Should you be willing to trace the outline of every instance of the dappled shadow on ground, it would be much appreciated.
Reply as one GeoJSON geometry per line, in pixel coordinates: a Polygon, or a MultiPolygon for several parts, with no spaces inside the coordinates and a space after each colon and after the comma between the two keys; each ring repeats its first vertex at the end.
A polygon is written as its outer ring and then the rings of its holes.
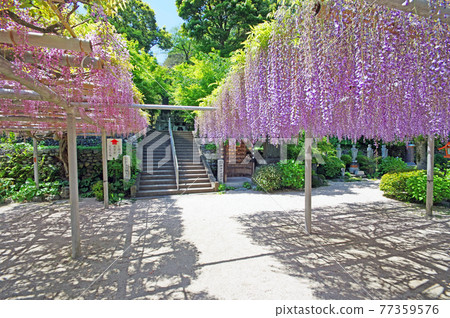
{"type": "Polygon", "coordinates": [[[212,298],[203,292],[193,294],[186,291],[192,280],[197,277],[196,266],[198,259],[198,251],[193,245],[182,239],[183,226],[181,220],[180,209],[173,206],[174,200],[169,198],[163,198],[147,201],[140,201],[104,210],[99,202],[89,199],[81,203],[81,225],[83,257],[77,260],[70,259],[71,234],[70,229],[70,211],[67,203],[11,205],[0,209],[0,299],[6,299],[202,299],[212,298]]]}
{"type": "Polygon", "coordinates": [[[344,204],[329,208],[319,208],[313,210],[313,236],[305,235],[303,223],[303,211],[262,212],[237,218],[245,228],[244,232],[257,244],[271,248],[274,256],[285,265],[288,273],[293,276],[310,279],[314,296],[320,299],[450,299],[450,259],[449,250],[450,246],[449,217],[434,218],[430,220],[418,215],[416,207],[398,203],[377,202],[368,204],[344,204]]]}
{"type": "MultiPolygon", "coordinates": [[[[348,195],[362,193],[360,192],[369,189],[379,189],[379,182],[377,181],[368,180],[364,180],[357,182],[348,182],[332,181],[328,181],[328,185],[312,189],[313,196],[324,195],[332,197],[339,196],[344,194],[348,195]]],[[[271,193],[271,195],[281,196],[286,195],[303,195],[305,190],[297,190],[285,189],[277,191],[271,193]]],[[[255,193],[265,193],[263,191],[255,193]]],[[[246,192],[245,190],[240,192],[246,192]]]]}

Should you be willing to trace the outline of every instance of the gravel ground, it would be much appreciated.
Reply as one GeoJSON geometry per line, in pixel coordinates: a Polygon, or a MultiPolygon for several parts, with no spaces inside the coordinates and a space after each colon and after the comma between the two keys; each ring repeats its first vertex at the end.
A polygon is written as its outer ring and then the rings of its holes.
{"type": "Polygon", "coordinates": [[[423,206],[402,203],[383,197],[376,182],[332,183],[328,186],[313,190],[313,235],[305,235],[304,230],[303,193],[283,192],[270,195],[249,191],[234,191],[223,194],[197,194],[159,198],[129,202],[104,210],[100,202],[90,199],[83,199],[80,204],[81,213],[83,257],[77,260],[70,259],[70,215],[68,202],[13,204],[0,207],[0,299],[446,299],[450,298],[449,282],[450,254],[450,209],[437,207],[436,217],[426,219],[423,206]]]}

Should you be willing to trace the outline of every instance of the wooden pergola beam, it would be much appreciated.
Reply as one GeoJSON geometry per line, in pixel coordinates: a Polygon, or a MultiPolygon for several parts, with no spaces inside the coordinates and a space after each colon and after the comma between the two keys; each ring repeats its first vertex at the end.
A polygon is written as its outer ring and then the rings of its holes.
{"type": "Polygon", "coordinates": [[[89,41],[80,40],[76,38],[68,38],[55,35],[45,34],[36,33],[32,32],[27,33],[26,36],[20,34],[16,31],[8,31],[2,30],[0,33],[0,43],[5,43],[9,44],[18,45],[28,44],[34,46],[68,50],[79,52],[83,52],[87,54],[92,52],[92,43],[89,41]]]}
{"type": "MultiPolygon", "coordinates": [[[[98,69],[103,69],[104,65],[103,61],[97,58],[94,58],[87,56],[80,60],[80,58],[65,54],[61,58],[58,62],[58,66],[65,66],[81,68],[98,69]]],[[[22,61],[29,64],[34,64],[38,62],[31,52],[25,52],[21,57],[22,61]]],[[[11,50],[0,50],[0,55],[5,57],[7,60],[12,61],[16,58],[11,50]]]]}
{"type": "Polygon", "coordinates": [[[4,99],[19,100],[26,100],[41,101],[45,101],[42,96],[35,92],[36,91],[28,90],[23,90],[17,91],[13,89],[10,89],[0,88],[0,98],[4,99]]]}
{"type": "Polygon", "coordinates": [[[36,92],[46,101],[54,103],[66,109],[69,109],[70,104],[59,95],[49,88],[27,74],[21,70],[18,70],[15,65],[8,61],[0,55],[0,73],[10,80],[15,81],[36,92]]]}
{"type": "MultiPolygon", "coordinates": [[[[4,114],[0,114],[0,121],[21,122],[37,122],[58,123],[65,123],[66,121],[64,117],[58,117],[60,118],[54,117],[37,117],[17,116],[13,116],[11,115],[5,116],[2,115],[4,114]]],[[[77,123],[78,122],[82,122],[82,118],[76,118],[77,123]]]]}
{"type": "MultiPolygon", "coordinates": [[[[431,18],[434,20],[439,20],[443,23],[450,25],[450,7],[444,8],[441,6],[439,6],[437,11],[432,8],[429,3],[429,0],[409,0],[409,2],[402,0],[365,0],[368,5],[371,6],[375,4],[387,7],[391,9],[395,9],[401,11],[418,15],[427,18],[431,18]]],[[[327,4],[323,4],[323,0],[317,0],[318,11],[316,12],[317,16],[326,17],[329,11],[332,6],[332,2],[328,2],[327,4]]]]}
{"type": "Polygon", "coordinates": [[[404,0],[366,0],[366,2],[370,4],[374,3],[380,5],[385,6],[392,9],[395,9],[409,13],[415,14],[423,17],[430,18],[435,20],[440,19],[441,22],[448,24],[450,24],[450,7],[444,8],[438,5],[439,6],[437,11],[433,9],[430,5],[429,0],[409,0],[409,2],[404,0]]]}

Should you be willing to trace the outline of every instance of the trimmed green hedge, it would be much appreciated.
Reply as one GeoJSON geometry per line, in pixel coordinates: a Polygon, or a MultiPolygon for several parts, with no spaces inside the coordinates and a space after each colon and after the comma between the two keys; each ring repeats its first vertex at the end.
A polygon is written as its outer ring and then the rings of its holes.
{"type": "Polygon", "coordinates": [[[281,186],[285,188],[298,189],[303,189],[305,185],[305,168],[303,163],[298,162],[294,160],[287,160],[289,161],[284,161],[277,164],[280,170],[282,175],[282,179],[281,186]]]}
{"type": "Polygon", "coordinates": [[[382,161],[378,169],[382,174],[390,173],[395,172],[400,172],[403,170],[407,169],[407,165],[402,159],[398,158],[391,157],[387,157],[382,160],[382,161]]]}
{"type": "MultiPolygon", "coordinates": [[[[426,200],[426,194],[427,180],[426,171],[422,170],[417,171],[388,173],[383,176],[380,184],[380,188],[386,196],[403,201],[412,202],[420,202],[424,203],[426,200]]],[[[446,199],[450,199],[450,179],[435,175],[434,178],[434,183],[433,202],[438,203],[446,199]]]]}
{"type": "Polygon", "coordinates": [[[257,168],[253,176],[253,180],[257,187],[257,190],[271,192],[276,190],[281,189],[282,179],[282,173],[280,169],[277,165],[265,165],[257,168]]]}

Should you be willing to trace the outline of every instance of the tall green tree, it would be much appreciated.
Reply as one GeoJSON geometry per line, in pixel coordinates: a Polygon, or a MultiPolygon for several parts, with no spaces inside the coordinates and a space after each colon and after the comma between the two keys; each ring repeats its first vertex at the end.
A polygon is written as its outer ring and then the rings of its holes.
{"type": "MultiPolygon", "coordinates": [[[[133,66],[133,81],[140,94],[141,102],[148,104],[169,104],[169,100],[172,95],[172,90],[171,85],[172,79],[169,70],[165,67],[159,65],[155,57],[144,51],[144,49],[139,49],[139,44],[135,41],[129,41],[128,46],[133,66]]],[[[151,122],[155,121],[160,112],[159,110],[149,110],[148,112],[151,117],[151,122]]]]}
{"type": "Polygon", "coordinates": [[[162,49],[168,49],[172,46],[170,34],[166,31],[165,27],[161,28],[157,25],[154,12],[149,5],[139,0],[130,0],[125,7],[119,9],[116,15],[115,15],[110,18],[110,22],[115,26],[118,33],[125,34],[128,40],[135,40],[139,43],[139,48],[143,48],[147,52],[149,52],[153,46],[157,45],[162,49]]]}
{"type": "Polygon", "coordinates": [[[217,87],[220,82],[227,74],[231,64],[230,59],[221,57],[217,52],[203,53],[201,52],[191,59],[191,63],[185,63],[175,66],[173,70],[173,98],[175,102],[180,105],[187,105],[198,106],[201,100],[212,93],[213,90],[217,87]]]}
{"type": "Polygon", "coordinates": [[[268,14],[275,10],[276,5],[276,1],[272,0],[176,0],[179,16],[186,21],[183,25],[183,29],[186,30],[188,35],[198,41],[203,52],[210,52],[212,48],[220,51],[222,56],[229,56],[230,53],[242,47],[242,43],[246,38],[252,26],[256,25],[263,22],[268,19],[268,14]]]}
{"type": "MultiPolygon", "coordinates": [[[[172,71],[173,100],[177,105],[198,106],[202,99],[209,96],[227,74],[231,64],[230,59],[221,57],[218,53],[213,51],[207,54],[200,52],[190,59],[190,63],[185,63],[175,66],[172,71]]],[[[193,112],[183,111],[176,111],[174,115],[182,117],[189,127],[193,128],[195,115],[193,112]]]]}
{"type": "Polygon", "coordinates": [[[180,29],[173,31],[172,38],[172,42],[173,46],[169,52],[166,60],[164,63],[164,65],[170,68],[183,63],[186,62],[190,63],[191,58],[196,55],[199,51],[198,45],[195,40],[189,37],[180,29]]]}

